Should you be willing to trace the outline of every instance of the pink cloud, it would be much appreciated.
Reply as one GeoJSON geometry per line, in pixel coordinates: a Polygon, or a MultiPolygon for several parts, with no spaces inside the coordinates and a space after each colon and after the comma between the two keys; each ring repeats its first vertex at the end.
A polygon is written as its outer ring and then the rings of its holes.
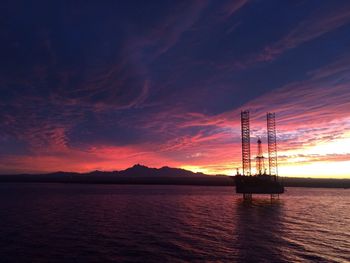
{"type": "Polygon", "coordinates": [[[137,163],[141,163],[146,165],[159,167],[167,164],[175,166],[179,166],[179,164],[161,155],[155,151],[146,150],[144,146],[136,146],[114,147],[101,145],[97,145],[86,149],[66,149],[65,152],[56,152],[52,151],[48,152],[40,152],[29,155],[12,155],[5,156],[0,164],[0,170],[19,173],[20,172],[37,172],[68,171],[86,172],[94,170],[108,170],[108,171],[124,169],[137,163]]]}

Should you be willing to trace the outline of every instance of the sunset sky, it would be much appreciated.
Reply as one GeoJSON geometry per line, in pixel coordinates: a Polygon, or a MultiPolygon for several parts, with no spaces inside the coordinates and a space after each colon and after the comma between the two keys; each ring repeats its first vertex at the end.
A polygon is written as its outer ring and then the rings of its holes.
{"type": "Polygon", "coordinates": [[[281,176],[334,177],[350,178],[350,1],[327,0],[305,0],[167,1],[30,1],[1,3],[0,82],[0,174],[62,171],[121,170],[138,163],[153,167],[171,166],[213,174],[233,174],[241,165],[240,128],[240,110],[249,109],[251,114],[252,158],[256,155],[256,139],[261,136],[266,157],[266,111],[276,112],[278,140],[279,172],[281,176]]]}

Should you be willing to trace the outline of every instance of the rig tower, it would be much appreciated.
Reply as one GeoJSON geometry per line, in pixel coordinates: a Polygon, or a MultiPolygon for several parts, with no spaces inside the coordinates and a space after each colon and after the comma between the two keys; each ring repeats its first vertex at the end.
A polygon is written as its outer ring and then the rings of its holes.
{"type": "Polygon", "coordinates": [[[268,149],[269,169],[269,174],[274,177],[275,182],[277,179],[278,174],[277,163],[277,151],[276,134],[275,113],[267,113],[267,125],[268,145],[268,149]]]}
{"type": "Polygon", "coordinates": [[[251,166],[250,145],[250,124],[249,111],[245,110],[246,111],[241,111],[241,123],[242,143],[242,161],[243,175],[247,175],[251,176],[251,166]]]}
{"type": "Polygon", "coordinates": [[[265,157],[263,156],[262,147],[262,143],[260,138],[258,138],[257,144],[257,148],[256,165],[256,171],[258,175],[262,175],[265,174],[265,170],[264,161],[265,157]]]}

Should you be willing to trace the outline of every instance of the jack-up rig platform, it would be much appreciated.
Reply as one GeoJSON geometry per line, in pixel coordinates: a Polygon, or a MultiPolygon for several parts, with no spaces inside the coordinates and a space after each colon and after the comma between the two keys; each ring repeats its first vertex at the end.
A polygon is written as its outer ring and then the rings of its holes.
{"type": "Polygon", "coordinates": [[[248,200],[252,199],[252,194],[270,194],[272,198],[280,194],[284,193],[284,187],[278,176],[277,161],[277,149],[276,134],[275,113],[267,113],[267,130],[268,152],[268,161],[269,173],[267,173],[264,164],[265,157],[263,155],[261,138],[258,138],[257,144],[256,169],[256,174],[251,174],[251,162],[250,139],[250,128],[249,111],[246,110],[241,112],[241,123],[242,145],[242,162],[243,174],[240,174],[237,168],[237,173],[235,177],[236,193],[243,194],[243,199],[248,200]]]}

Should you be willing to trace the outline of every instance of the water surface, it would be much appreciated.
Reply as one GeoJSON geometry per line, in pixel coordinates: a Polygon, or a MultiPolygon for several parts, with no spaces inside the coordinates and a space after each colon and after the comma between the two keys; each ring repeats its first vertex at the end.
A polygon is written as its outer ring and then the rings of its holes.
{"type": "Polygon", "coordinates": [[[21,184],[9,183],[0,185],[0,248],[1,262],[121,262],[171,262],[194,261],[259,262],[350,262],[350,189],[289,188],[279,201],[271,202],[269,198],[258,197],[251,203],[244,202],[240,195],[235,195],[233,187],[167,186],[89,185],[59,184],[21,184]]]}

